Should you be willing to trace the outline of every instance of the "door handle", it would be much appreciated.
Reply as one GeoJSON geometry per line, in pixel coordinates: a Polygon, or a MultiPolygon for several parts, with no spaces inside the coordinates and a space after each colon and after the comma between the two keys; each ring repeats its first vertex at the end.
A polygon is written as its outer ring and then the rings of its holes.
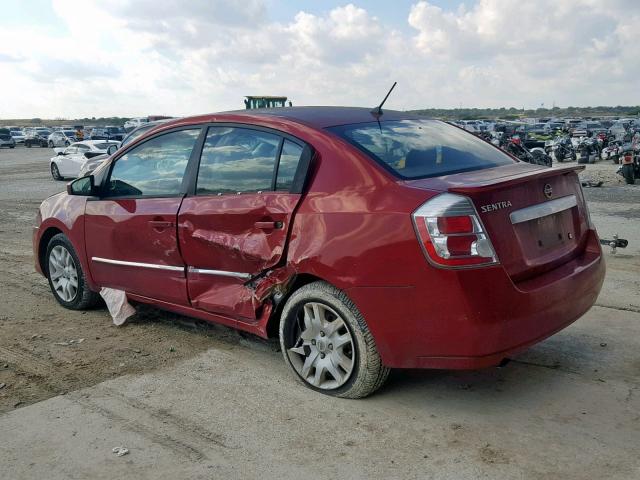
{"type": "Polygon", "coordinates": [[[175,223],[170,221],[154,220],[152,220],[148,222],[150,226],[151,226],[156,229],[169,228],[175,227],[175,223]]]}
{"type": "Polygon", "coordinates": [[[255,222],[255,227],[261,229],[266,230],[279,229],[283,227],[283,223],[278,221],[258,221],[260,222],[255,222]]]}

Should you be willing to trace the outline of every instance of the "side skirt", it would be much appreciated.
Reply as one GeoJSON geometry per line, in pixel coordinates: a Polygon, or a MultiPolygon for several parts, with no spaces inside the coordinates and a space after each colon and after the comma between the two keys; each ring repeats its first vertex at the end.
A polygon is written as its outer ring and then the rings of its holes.
{"type": "Polygon", "coordinates": [[[272,309],[272,305],[269,301],[263,305],[261,313],[255,322],[249,323],[238,320],[225,316],[211,313],[191,307],[158,300],[151,298],[129,293],[126,295],[130,300],[154,306],[158,308],[182,315],[196,318],[211,323],[224,325],[254,334],[263,338],[268,338],[267,331],[267,325],[272,309]]]}

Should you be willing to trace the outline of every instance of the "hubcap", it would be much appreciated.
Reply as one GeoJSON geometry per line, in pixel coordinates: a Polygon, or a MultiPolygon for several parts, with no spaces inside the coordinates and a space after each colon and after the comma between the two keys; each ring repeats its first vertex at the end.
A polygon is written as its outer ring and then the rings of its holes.
{"type": "Polygon", "coordinates": [[[294,345],[286,351],[292,364],[300,376],[311,385],[321,389],[334,389],[340,387],[349,379],[354,367],[355,352],[352,335],[343,319],[331,308],[326,305],[315,302],[308,302],[299,310],[293,338],[296,339],[294,345]]]}
{"type": "Polygon", "coordinates": [[[65,302],[70,302],[76,297],[78,289],[78,273],[73,258],[68,250],[59,244],[52,249],[49,258],[49,275],[54,288],[55,293],[65,302]]]}

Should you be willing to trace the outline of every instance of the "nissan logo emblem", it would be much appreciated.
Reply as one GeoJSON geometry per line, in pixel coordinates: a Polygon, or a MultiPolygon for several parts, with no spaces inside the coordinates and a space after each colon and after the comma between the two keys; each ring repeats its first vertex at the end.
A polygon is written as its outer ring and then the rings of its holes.
{"type": "Polygon", "coordinates": [[[545,184],[543,188],[543,192],[544,194],[547,198],[551,198],[553,193],[553,190],[550,184],[545,184]]]}

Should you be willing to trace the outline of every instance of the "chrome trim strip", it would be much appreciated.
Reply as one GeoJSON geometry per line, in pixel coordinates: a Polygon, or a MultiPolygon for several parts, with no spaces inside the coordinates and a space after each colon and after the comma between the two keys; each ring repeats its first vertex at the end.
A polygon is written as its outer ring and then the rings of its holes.
{"type": "Polygon", "coordinates": [[[132,262],[119,260],[109,259],[98,257],[92,257],[92,261],[96,262],[123,266],[127,266],[144,268],[182,272],[184,273],[184,267],[178,266],[170,266],[166,265],[152,264],[137,262],[132,262]]]}
{"type": "Polygon", "coordinates": [[[249,279],[253,276],[247,273],[235,272],[217,270],[196,268],[194,267],[188,267],[188,272],[191,273],[201,274],[208,275],[213,275],[229,277],[244,279],[249,279]]]}
{"type": "Polygon", "coordinates": [[[517,224],[555,214],[560,212],[577,206],[577,200],[575,195],[570,195],[535,205],[511,212],[510,217],[512,224],[517,224]]]}

